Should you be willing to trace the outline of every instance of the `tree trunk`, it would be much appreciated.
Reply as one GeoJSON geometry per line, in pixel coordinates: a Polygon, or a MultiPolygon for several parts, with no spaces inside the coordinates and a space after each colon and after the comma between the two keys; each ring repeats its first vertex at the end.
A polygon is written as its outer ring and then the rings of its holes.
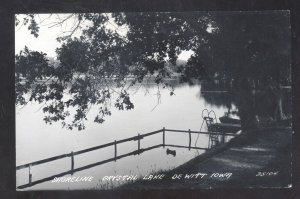
{"type": "Polygon", "coordinates": [[[253,93],[253,91],[248,81],[246,80],[242,80],[242,81],[238,87],[234,94],[236,99],[236,104],[239,111],[239,115],[241,120],[241,127],[243,131],[248,132],[258,128],[258,123],[256,118],[255,109],[255,97],[253,93]]]}

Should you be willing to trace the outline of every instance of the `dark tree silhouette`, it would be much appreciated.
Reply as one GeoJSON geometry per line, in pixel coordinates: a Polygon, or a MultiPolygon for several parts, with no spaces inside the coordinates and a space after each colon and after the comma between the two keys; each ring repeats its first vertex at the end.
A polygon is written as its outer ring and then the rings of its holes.
{"type": "MultiPolygon", "coordinates": [[[[195,52],[206,53],[206,59],[201,59],[206,61],[206,70],[210,77],[214,77],[229,87],[234,97],[233,99],[239,110],[243,128],[251,128],[255,127],[257,123],[255,117],[259,112],[258,107],[263,108],[260,104],[265,102],[264,98],[274,99],[273,103],[275,112],[271,113],[270,116],[277,120],[283,119],[282,100],[284,92],[281,87],[283,85],[291,85],[290,62],[290,29],[289,16],[287,12],[263,13],[252,13],[250,12],[242,15],[239,13],[229,13],[222,15],[215,15],[215,19],[218,23],[220,34],[214,35],[205,51],[202,48],[195,52]]],[[[197,54],[194,59],[198,61],[197,54]]]]}
{"type": "MultiPolygon", "coordinates": [[[[65,36],[57,38],[63,44],[57,50],[58,63],[52,63],[47,59],[45,53],[32,51],[26,48],[16,56],[16,102],[22,104],[34,100],[45,104],[44,112],[49,114],[43,119],[47,122],[62,121],[62,125],[70,129],[75,127],[80,130],[84,128],[84,121],[91,106],[95,105],[99,107],[99,112],[94,121],[102,123],[107,115],[111,114],[109,105],[112,99],[115,106],[121,110],[134,108],[127,91],[128,87],[140,83],[146,78],[152,77],[155,82],[171,89],[172,96],[174,87],[164,80],[178,73],[182,82],[193,83],[197,80],[214,80],[223,81],[230,86],[236,95],[234,100],[237,105],[241,115],[243,128],[253,126],[255,112],[251,112],[253,103],[253,87],[263,90],[270,89],[276,93],[280,102],[280,84],[286,84],[290,81],[289,70],[289,19],[286,12],[276,12],[267,14],[251,13],[246,14],[238,13],[208,13],[195,12],[191,13],[114,13],[110,16],[106,14],[73,14],[57,23],[61,23],[69,17],[77,18],[76,26],[65,36]],[[169,66],[175,65],[179,54],[184,50],[193,50],[194,54],[185,65],[169,66]],[[88,20],[91,25],[84,29],[79,39],[71,37],[75,30],[88,20]],[[66,119],[70,114],[67,107],[76,107],[76,112],[71,123],[66,123],[66,119]],[[113,19],[116,24],[116,28],[108,28],[111,23],[113,19]],[[119,34],[118,29],[124,29],[127,34],[119,34]]],[[[34,15],[29,15],[30,23],[28,27],[32,33],[38,36],[38,25],[35,21],[34,15]]]]}

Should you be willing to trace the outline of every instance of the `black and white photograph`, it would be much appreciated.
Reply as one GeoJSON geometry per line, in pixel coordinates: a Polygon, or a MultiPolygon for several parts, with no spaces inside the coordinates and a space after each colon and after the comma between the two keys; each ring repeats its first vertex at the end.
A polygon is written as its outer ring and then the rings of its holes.
{"type": "Polygon", "coordinates": [[[290,11],[276,11],[199,11],[177,12],[118,12],[96,13],[37,13],[15,14],[15,115],[16,191],[65,190],[142,190],[248,188],[292,188],[292,92],[290,11]]]}

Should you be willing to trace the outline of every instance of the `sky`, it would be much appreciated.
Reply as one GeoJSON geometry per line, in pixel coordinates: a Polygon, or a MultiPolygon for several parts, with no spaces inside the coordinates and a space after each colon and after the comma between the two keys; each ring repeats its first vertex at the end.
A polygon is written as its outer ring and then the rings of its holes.
{"type": "MultiPolygon", "coordinates": [[[[41,51],[45,53],[50,57],[56,57],[55,49],[60,47],[60,43],[56,41],[56,37],[61,36],[62,31],[65,31],[72,27],[72,21],[67,22],[62,26],[56,26],[52,27],[53,23],[58,20],[57,16],[62,18],[66,16],[65,14],[61,14],[49,17],[49,14],[39,14],[37,18],[38,21],[42,21],[39,31],[39,36],[35,39],[34,35],[30,34],[30,30],[28,30],[26,26],[19,25],[15,27],[15,54],[19,53],[26,45],[30,50],[41,51]]],[[[24,15],[15,15],[19,18],[22,19],[24,15]]],[[[73,35],[77,36],[80,34],[79,30],[78,32],[73,35]]]]}
{"type": "MultiPolygon", "coordinates": [[[[73,24],[73,20],[67,20],[63,26],[53,26],[54,22],[67,16],[67,14],[54,14],[51,16],[48,14],[39,14],[36,18],[38,23],[41,22],[39,32],[39,36],[36,38],[31,34],[27,27],[23,25],[19,25],[15,27],[15,53],[18,54],[26,45],[30,50],[41,51],[46,53],[48,57],[56,58],[56,54],[55,52],[56,48],[60,47],[60,43],[56,41],[56,38],[61,35],[62,32],[67,30],[71,28],[73,24]]],[[[183,60],[187,60],[193,53],[193,51],[184,51],[179,55],[179,59],[183,60]]],[[[80,29],[73,35],[78,37],[80,34],[80,29]]],[[[25,15],[16,15],[21,20],[25,15]]],[[[109,27],[113,29],[113,26],[109,27]]]]}

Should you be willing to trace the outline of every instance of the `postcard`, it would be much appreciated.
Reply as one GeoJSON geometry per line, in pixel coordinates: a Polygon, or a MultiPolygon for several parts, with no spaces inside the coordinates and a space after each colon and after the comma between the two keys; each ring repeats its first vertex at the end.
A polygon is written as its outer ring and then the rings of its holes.
{"type": "Polygon", "coordinates": [[[292,120],[291,35],[289,11],[214,11],[200,12],[146,12],[15,14],[15,25],[16,167],[16,191],[47,190],[141,190],[239,188],[291,188],[292,158],[292,120]]]}

